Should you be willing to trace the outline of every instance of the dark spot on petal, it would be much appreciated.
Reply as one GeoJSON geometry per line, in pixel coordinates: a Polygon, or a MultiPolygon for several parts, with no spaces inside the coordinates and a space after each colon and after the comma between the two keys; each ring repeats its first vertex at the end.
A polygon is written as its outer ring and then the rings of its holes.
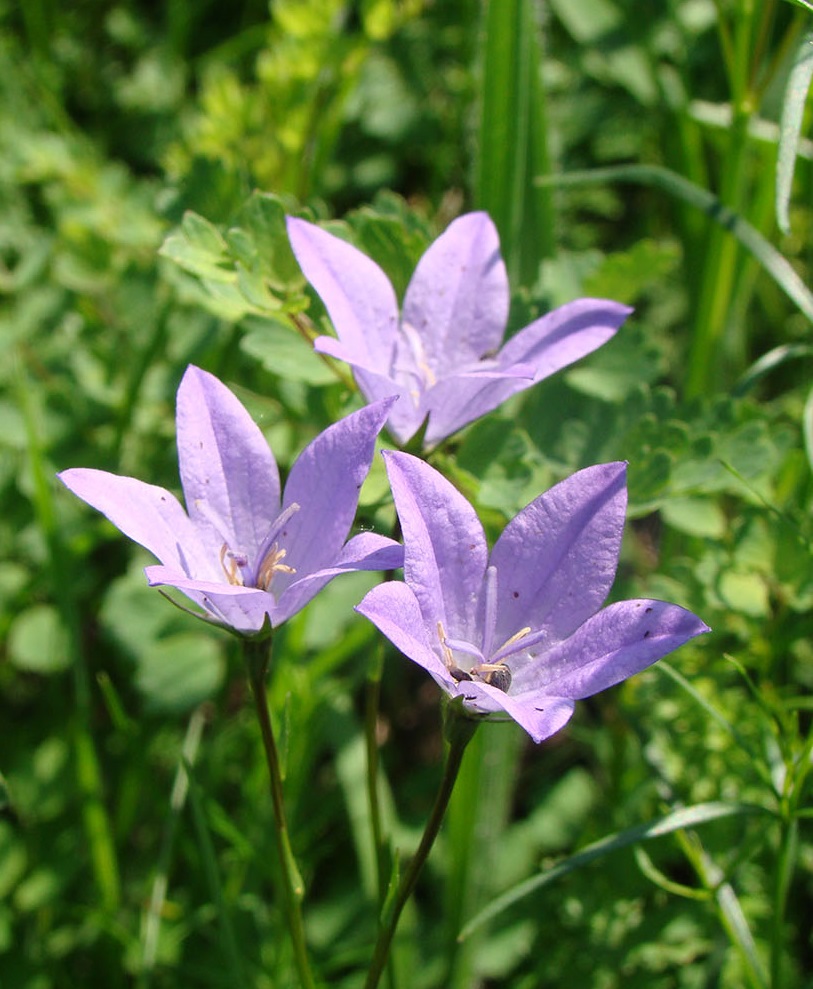
{"type": "Polygon", "coordinates": [[[651,613],[653,610],[654,609],[650,606],[649,606],[645,609],[645,613],[651,613]]]}
{"type": "Polygon", "coordinates": [[[644,632],[644,638],[645,638],[649,637],[651,633],[650,630],[648,630],[644,632]]]}
{"type": "Polygon", "coordinates": [[[536,707],[535,710],[541,713],[543,713],[545,709],[544,708],[540,708],[536,707]]]}
{"type": "Polygon", "coordinates": [[[515,590],[514,592],[513,590],[513,595],[514,599],[518,599],[519,597],[519,592],[515,590]]]}

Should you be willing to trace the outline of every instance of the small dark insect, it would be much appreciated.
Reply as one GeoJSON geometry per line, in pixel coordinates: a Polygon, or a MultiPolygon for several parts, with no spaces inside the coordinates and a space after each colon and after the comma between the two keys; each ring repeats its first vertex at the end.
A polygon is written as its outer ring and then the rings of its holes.
{"type": "Polygon", "coordinates": [[[452,666],[448,667],[450,675],[456,682],[467,681],[472,681],[472,676],[462,669],[452,666]]]}
{"type": "Polygon", "coordinates": [[[502,663],[496,664],[481,664],[472,668],[471,673],[475,675],[480,680],[504,692],[508,691],[512,682],[512,675],[508,666],[502,663]]]}

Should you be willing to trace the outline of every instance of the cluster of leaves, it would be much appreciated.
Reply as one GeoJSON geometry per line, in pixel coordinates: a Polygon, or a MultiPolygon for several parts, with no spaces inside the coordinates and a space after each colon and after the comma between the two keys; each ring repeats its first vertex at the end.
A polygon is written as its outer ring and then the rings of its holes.
{"type": "MultiPolygon", "coordinates": [[[[474,119],[493,65],[474,73],[480,5],[281,0],[272,7],[248,1],[225,12],[173,2],[160,14],[147,5],[28,5],[0,12],[9,29],[0,46],[0,204],[0,326],[9,357],[0,368],[0,683],[5,808],[0,823],[0,982],[27,989],[104,985],[285,985],[291,968],[278,901],[265,777],[236,654],[142,586],[144,557],[55,489],[54,470],[82,463],[176,486],[171,399],[184,365],[193,360],[232,383],[268,435],[280,463],[289,464],[308,438],[356,402],[348,379],[306,345],[325,317],[289,252],[282,217],[306,201],[318,217],[372,200],[331,227],[377,258],[401,293],[416,259],[464,192],[477,202],[474,119]]],[[[651,188],[603,185],[561,193],[554,253],[532,258],[533,277],[516,284],[511,326],[578,294],[606,295],[637,306],[635,321],[604,350],[471,428],[436,461],[479,506],[492,535],[526,502],[572,469],[609,458],[630,460],[631,524],[616,595],[656,594],[692,608],[715,629],[714,640],[681,651],[671,674],[657,670],[584,707],[565,736],[533,751],[510,725],[486,725],[472,744],[441,841],[394,957],[402,985],[463,987],[477,984],[680,987],[801,984],[811,951],[803,921],[810,892],[811,836],[804,830],[805,774],[810,757],[811,460],[802,441],[810,351],[787,352],[763,378],[745,373],[761,353],[809,338],[809,325],[712,218],[651,188]],[[721,803],[728,813],[639,833],[628,829],[686,807],[721,803]],[[546,879],[457,939],[469,920],[532,875],[546,879]],[[562,858],[613,833],[630,837],[596,852],[602,866],[562,858]],[[767,956],[780,956],[780,971],[765,974],[767,956]]],[[[773,235],[773,161],[783,82],[804,22],[786,5],[769,4],[776,28],[733,49],[754,52],[752,66],[718,56],[746,21],[738,3],[661,4],[645,19],[631,0],[552,2],[545,46],[543,129],[562,169],[636,159],[665,165],[718,194],[809,272],[809,149],[802,143],[789,235],[773,235]],[[752,113],[747,106],[745,79],[764,80],[752,113]]],[[[270,697],[283,729],[292,832],[308,889],[308,934],[329,984],[350,985],[367,958],[377,896],[364,782],[362,687],[378,639],[351,615],[372,577],[339,580],[278,635],[270,697]]],[[[388,655],[382,702],[382,794],[393,845],[408,855],[429,802],[441,746],[435,691],[406,663],[388,655]]],[[[380,465],[362,494],[362,524],[391,527],[380,465]]]]}

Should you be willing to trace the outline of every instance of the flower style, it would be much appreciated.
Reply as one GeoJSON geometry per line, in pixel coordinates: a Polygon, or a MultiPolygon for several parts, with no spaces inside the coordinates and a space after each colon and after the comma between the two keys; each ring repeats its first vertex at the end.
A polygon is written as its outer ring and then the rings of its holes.
{"type": "Polygon", "coordinates": [[[614,334],[631,310],[617,302],[587,298],[568,303],[526,326],[501,347],[509,312],[510,293],[496,228],[486,213],[474,212],[457,218],[422,256],[407,289],[400,318],[394,288],[379,266],[356,248],[311,223],[290,216],[287,221],[290,243],[302,270],[324,302],[339,339],[323,335],[315,341],[315,349],[352,365],[358,386],[369,402],[400,395],[388,418],[388,430],[402,446],[416,434],[428,416],[424,444],[428,448],[500,405],[503,401],[598,348],[614,334]]]}
{"type": "Polygon", "coordinates": [[[403,548],[390,539],[366,531],[345,542],[355,515],[360,489],[369,470],[377,436],[386,419],[392,400],[374,403],[334,424],[314,439],[293,465],[281,500],[278,467],[263,434],[236,397],[214,376],[191,365],[184,374],[177,395],[177,436],[180,474],[187,512],[169,491],[136,479],[93,469],[72,468],[57,475],[72,492],[102,513],[127,536],[146,548],[161,561],[144,569],[149,585],[173,585],[203,609],[209,619],[247,635],[279,625],[297,612],[336,575],[344,571],[393,569],[402,565],[403,548]]]}
{"type": "Polygon", "coordinates": [[[538,743],[558,731],[571,717],[576,702],[635,674],[708,628],[696,615],[674,604],[649,599],[629,600],[602,607],[616,573],[626,506],[625,463],[610,463],[583,469],[534,500],[508,524],[489,555],[483,529],[470,503],[433,468],[406,453],[385,453],[388,473],[403,533],[405,549],[404,581],[375,586],[357,608],[404,654],[426,669],[448,695],[462,698],[464,708],[474,715],[505,711],[538,743]]]}

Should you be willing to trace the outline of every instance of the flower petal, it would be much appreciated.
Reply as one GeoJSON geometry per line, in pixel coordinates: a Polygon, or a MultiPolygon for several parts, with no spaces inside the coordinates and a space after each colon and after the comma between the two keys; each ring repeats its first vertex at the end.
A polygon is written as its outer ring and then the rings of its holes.
{"type": "Polygon", "coordinates": [[[399,651],[429,672],[442,689],[452,695],[456,692],[456,685],[436,650],[439,646],[438,632],[429,630],[423,619],[420,603],[411,589],[403,582],[390,581],[379,585],[370,590],[355,610],[370,620],[395,646],[399,651]]]}
{"type": "Polygon", "coordinates": [[[398,306],[394,290],[386,275],[377,264],[355,247],[315,225],[289,216],[286,221],[291,246],[303,272],[323,301],[338,336],[347,351],[361,367],[375,368],[380,374],[388,375],[391,369],[398,323],[398,306]]]}
{"type": "Polygon", "coordinates": [[[128,537],[151,552],[164,564],[186,573],[217,579],[217,556],[207,552],[208,547],[201,542],[198,532],[173,494],[160,487],[148,484],[134,478],[121,476],[95,469],[71,468],[57,475],[69,490],[104,515],[128,537]]]}
{"type": "Polygon", "coordinates": [[[194,520],[215,525],[230,549],[251,555],[261,544],[279,511],[280,501],[280,486],[277,466],[268,444],[259,428],[232,392],[212,375],[191,365],[184,374],[177,394],[177,437],[180,473],[189,515],[194,520]]]}
{"type": "Polygon", "coordinates": [[[275,579],[274,590],[278,594],[289,584],[323,568],[333,566],[341,552],[356,513],[360,489],[370,469],[377,436],[394,401],[389,399],[365,407],[330,426],[315,438],[298,457],[292,468],[285,487],[283,510],[296,503],[301,507],[289,520],[280,536],[280,545],[287,549],[286,564],[295,568],[296,575],[279,574],[275,579]]]}
{"type": "Polygon", "coordinates": [[[404,538],[405,552],[404,571],[406,580],[418,600],[426,625],[426,636],[435,637],[437,621],[443,622],[446,633],[451,637],[476,642],[481,636],[476,627],[476,604],[486,567],[487,549],[484,532],[473,507],[444,477],[420,459],[403,453],[385,451],[384,455],[391,487],[404,538]]]}
{"type": "Polygon", "coordinates": [[[444,233],[432,243],[418,263],[405,295],[402,321],[415,330],[423,348],[426,363],[437,378],[463,364],[478,360],[489,350],[496,350],[502,340],[508,316],[510,296],[506,270],[501,256],[496,228],[485,212],[475,212],[460,217],[451,223],[444,233]]]}
{"type": "Polygon", "coordinates": [[[275,623],[279,624],[298,612],[328,583],[335,577],[345,572],[394,570],[403,566],[403,546],[391,539],[377,534],[368,532],[359,534],[348,541],[340,555],[330,567],[307,574],[303,579],[294,578],[279,596],[275,623]]]}
{"type": "Polygon", "coordinates": [[[498,572],[498,611],[496,641],[503,642],[524,627],[548,631],[551,644],[565,638],[600,607],[608,593],[615,575],[622,537],[626,504],[626,464],[617,462],[587,468],[560,482],[521,511],[506,527],[493,549],[490,560],[498,572]]]}
{"type": "Polygon", "coordinates": [[[494,701],[501,707],[530,735],[534,742],[539,743],[559,731],[571,718],[576,705],[570,698],[547,695],[531,695],[515,696],[502,692],[490,687],[494,701]]]}
{"type": "Polygon", "coordinates": [[[521,330],[506,343],[497,356],[501,366],[508,367],[516,363],[531,364],[536,368],[535,381],[539,381],[595,350],[611,338],[632,311],[630,307],[608,300],[583,298],[559,307],[521,330]]]}
{"type": "Polygon", "coordinates": [[[220,623],[244,634],[258,633],[265,625],[267,618],[274,625],[280,624],[276,614],[276,601],[270,593],[257,588],[189,578],[174,568],[158,566],[145,567],[145,574],[150,586],[171,586],[179,589],[220,623]]]}
{"type": "Polygon", "coordinates": [[[534,688],[570,697],[576,700],[590,696],[615,684],[642,670],[694,637],[711,630],[696,615],[676,605],[651,599],[638,599],[612,604],[587,620],[573,635],[541,654],[522,672],[534,688]]]}
{"type": "Polygon", "coordinates": [[[422,395],[416,417],[421,423],[428,413],[429,421],[424,441],[429,447],[436,444],[497,407],[510,396],[533,384],[533,368],[528,365],[517,365],[506,370],[495,368],[474,372],[457,374],[441,379],[428,391],[422,395]]]}

